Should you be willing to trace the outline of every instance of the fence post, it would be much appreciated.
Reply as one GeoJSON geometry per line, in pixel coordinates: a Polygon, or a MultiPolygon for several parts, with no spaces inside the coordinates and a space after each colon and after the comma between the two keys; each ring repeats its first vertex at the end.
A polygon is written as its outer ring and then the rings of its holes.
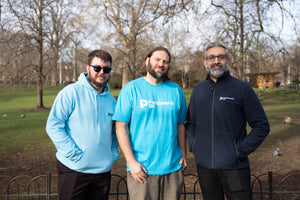
{"type": "Polygon", "coordinates": [[[272,200],[273,200],[273,175],[272,171],[268,171],[268,177],[269,191],[269,199],[272,200]]]}
{"type": "Polygon", "coordinates": [[[50,200],[51,196],[50,198],[51,190],[51,173],[47,173],[46,180],[46,200],[50,200]]]}

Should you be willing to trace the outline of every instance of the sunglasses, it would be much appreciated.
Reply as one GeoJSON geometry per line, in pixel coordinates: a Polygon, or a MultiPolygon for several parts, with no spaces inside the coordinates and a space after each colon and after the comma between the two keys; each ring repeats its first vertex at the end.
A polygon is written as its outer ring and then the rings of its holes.
{"type": "Polygon", "coordinates": [[[104,67],[98,66],[90,65],[88,66],[93,67],[94,71],[98,73],[99,72],[103,69],[103,72],[106,73],[111,73],[109,72],[113,69],[109,67],[104,67]]]}

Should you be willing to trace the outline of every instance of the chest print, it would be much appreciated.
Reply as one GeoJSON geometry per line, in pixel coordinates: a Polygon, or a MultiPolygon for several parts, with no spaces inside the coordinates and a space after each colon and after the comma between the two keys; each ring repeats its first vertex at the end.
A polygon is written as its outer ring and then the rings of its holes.
{"type": "Polygon", "coordinates": [[[220,101],[233,100],[234,100],[234,97],[222,97],[222,95],[219,99],[220,101]]]}
{"type": "Polygon", "coordinates": [[[140,107],[143,108],[145,107],[154,108],[157,106],[167,106],[171,105],[171,106],[175,105],[174,102],[171,101],[167,102],[158,101],[146,100],[142,100],[144,99],[140,100],[140,107]]]}

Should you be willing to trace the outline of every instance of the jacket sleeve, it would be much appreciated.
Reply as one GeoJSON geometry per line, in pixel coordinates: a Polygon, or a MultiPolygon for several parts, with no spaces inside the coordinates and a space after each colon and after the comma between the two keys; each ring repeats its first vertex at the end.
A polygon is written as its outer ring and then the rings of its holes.
{"type": "Polygon", "coordinates": [[[72,93],[68,89],[64,88],[57,96],[53,104],[47,120],[46,131],[48,135],[54,144],[57,150],[57,152],[63,155],[71,160],[75,162],[79,160],[82,156],[82,150],[78,148],[74,141],[71,138],[67,132],[67,128],[66,125],[68,120],[74,109],[74,104],[72,99],[72,93]]]}
{"type": "Polygon", "coordinates": [[[187,112],[185,127],[186,127],[186,131],[188,142],[188,146],[191,153],[192,151],[192,147],[194,142],[195,136],[195,126],[196,122],[195,115],[196,111],[195,113],[194,100],[195,96],[194,91],[193,91],[191,96],[187,112]]]}
{"type": "Polygon", "coordinates": [[[246,97],[244,99],[244,105],[243,103],[245,117],[250,127],[252,128],[248,135],[242,140],[237,144],[237,150],[238,148],[240,158],[243,158],[247,156],[252,152],[257,149],[270,132],[270,126],[267,118],[263,108],[259,100],[250,85],[249,85],[246,93],[246,97]]]}

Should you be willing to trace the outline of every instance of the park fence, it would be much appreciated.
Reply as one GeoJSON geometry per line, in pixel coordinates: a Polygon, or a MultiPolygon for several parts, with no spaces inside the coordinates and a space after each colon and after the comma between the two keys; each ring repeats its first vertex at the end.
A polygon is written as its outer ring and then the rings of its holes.
{"type": "MultiPolygon", "coordinates": [[[[33,178],[27,175],[23,175],[12,177],[0,175],[0,199],[7,200],[36,199],[41,200],[39,199],[53,200],[58,199],[57,188],[57,175],[55,174],[47,173],[47,174],[34,177],[33,178]]],[[[271,172],[267,172],[258,176],[251,175],[251,180],[253,200],[300,200],[300,173],[292,173],[284,176],[280,174],[271,172]]],[[[202,200],[201,192],[198,180],[196,174],[186,174],[184,180],[184,186],[181,197],[181,200],[202,200]]],[[[112,174],[110,200],[128,200],[129,196],[127,190],[126,176],[121,176],[116,174],[112,174]]]]}

